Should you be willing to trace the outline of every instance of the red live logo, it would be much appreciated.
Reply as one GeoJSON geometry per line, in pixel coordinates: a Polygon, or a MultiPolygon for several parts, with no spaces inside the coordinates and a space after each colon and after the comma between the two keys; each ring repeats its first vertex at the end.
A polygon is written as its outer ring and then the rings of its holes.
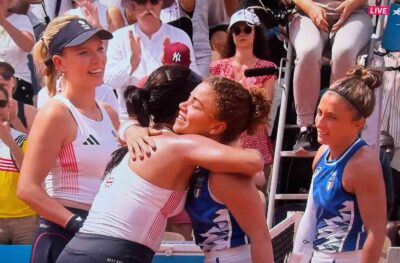
{"type": "Polygon", "coordinates": [[[370,6],[369,5],[368,10],[369,15],[389,15],[390,6],[370,6]]]}

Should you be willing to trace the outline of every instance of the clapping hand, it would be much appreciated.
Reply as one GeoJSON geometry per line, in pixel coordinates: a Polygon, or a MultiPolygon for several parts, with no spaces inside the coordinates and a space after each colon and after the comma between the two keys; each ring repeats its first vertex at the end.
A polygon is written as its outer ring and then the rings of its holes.
{"type": "Polygon", "coordinates": [[[134,36],[132,31],[129,31],[129,39],[131,51],[131,58],[130,62],[131,62],[132,71],[134,71],[138,66],[140,62],[141,58],[141,50],[140,37],[138,36],[136,37],[134,36]]]}
{"type": "Polygon", "coordinates": [[[99,20],[99,16],[97,7],[95,4],[95,3],[85,0],[83,1],[77,1],[77,5],[82,8],[82,9],[87,21],[94,27],[98,28],[102,28],[102,26],[99,20]]]}

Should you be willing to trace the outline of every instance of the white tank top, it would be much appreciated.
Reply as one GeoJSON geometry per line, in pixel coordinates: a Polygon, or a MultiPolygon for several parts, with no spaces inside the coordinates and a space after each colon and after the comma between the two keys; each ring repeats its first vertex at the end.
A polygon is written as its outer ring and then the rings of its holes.
{"type": "Polygon", "coordinates": [[[102,121],[97,121],[90,119],[79,112],[71,102],[60,94],[53,97],[53,98],[65,104],[69,109],[77,124],[77,135],[75,140],[71,143],[62,146],[55,164],[45,179],[45,188],[47,192],[51,197],[74,201],[90,205],[99,189],[101,183],[105,168],[111,157],[112,152],[117,149],[117,143],[116,132],[109,116],[105,109],[98,103],[97,104],[101,111],[102,117],[102,121]]]}
{"type": "Polygon", "coordinates": [[[139,243],[150,248],[155,252],[159,249],[165,229],[167,218],[175,215],[182,211],[185,203],[187,191],[176,191],[164,189],[154,185],[140,177],[128,166],[129,154],[126,154],[121,163],[114,168],[105,178],[93,203],[88,216],[79,232],[110,236],[139,243]]]}

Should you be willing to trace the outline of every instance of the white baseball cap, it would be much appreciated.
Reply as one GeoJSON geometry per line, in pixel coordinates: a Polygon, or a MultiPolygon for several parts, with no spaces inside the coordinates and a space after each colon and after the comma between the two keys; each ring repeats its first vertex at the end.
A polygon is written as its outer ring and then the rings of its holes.
{"type": "Polygon", "coordinates": [[[242,9],[238,11],[231,16],[230,23],[228,29],[229,30],[235,23],[240,22],[247,22],[247,24],[252,25],[256,25],[260,24],[260,21],[258,17],[255,13],[250,11],[246,9],[242,9]]]}

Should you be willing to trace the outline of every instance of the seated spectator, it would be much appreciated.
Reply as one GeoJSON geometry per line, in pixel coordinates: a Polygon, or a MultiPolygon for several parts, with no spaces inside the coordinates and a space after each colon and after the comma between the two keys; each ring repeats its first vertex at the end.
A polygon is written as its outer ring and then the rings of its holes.
{"type": "Polygon", "coordinates": [[[32,50],[34,43],[34,36],[32,24],[27,16],[13,13],[14,1],[10,0],[0,1],[0,59],[6,60],[10,64],[11,64],[15,71],[15,76],[17,83],[12,95],[15,99],[23,101],[25,103],[33,105],[33,98],[34,92],[32,87],[31,72],[28,66],[28,60],[27,55],[32,50]]]}
{"type": "MultiPolygon", "coordinates": [[[[10,126],[22,133],[28,134],[32,126],[34,118],[36,114],[36,109],[32,105],[26,104],[20,100],[16,100],[10,96],[9,98],[9,102],[7,106],[9,110],[9,118],[10,126]]],[[[9,94],[13,94],[13,92],[16,87],[17,81],[14,75],[15,71],[11,65],[5,61],[0,60],[0,85],[3,85],[9,94]]]]}
{"type": "Polygon", "coordinates": [[[312,141],[311,128],[314,122],[314,115],[319,96],[321,79],[320,74],[322,54],[327,41],[331,43],[332,56],[331,67],[331,83],[345,76],[346,72],[355,65],[357,56],[370,39],[372,32],[372,21],[368,14],[368,3],[363,0],[329,1],[316,0],[295,0],[298,12],[294,17],[289,24],[289,38],[296,51],[296,64],[293,81],[294,89],[294,96],[297,118],[297,123],[300,127],[300,132],[293,148],[294,151],[303,150],[309,151],[314,149],[316,143],[312,141]]]}
{"type": "Polygon", "coordinates": [[[19,176],[19,170],[21,166],[23,158],[23,151],[26,147],[26,136],[9,126],[9,95],[6,88],[0,84],[0,157],[1,158],[0,167],[0,244],[12,244],[25,245],[32,244],[33,238],[37,225],[37,216],[33,209],[31,208],[17,197],[16,192],[17,184],[19,176]]]}
{"type": "Polygon", "coordinates": [[[162,64],[161,55],[162,57],[164,39],[167,37],[173,42],[180,42],[189,47],[190,51],[191,69],[197,72],[197,67],[192,45],[190,40],[186,33],[179,29],[167,24],[163,24],[160,20],[160,14],[163,2],[159,0],[149,0],[145,1],[137,0],[129,1],[129,6],[137,18],[137,23],[122,28],[114,32],[114,38],[109,43],[107,53],[108,60],[106,66],[104,82],[117,90],[118,95],[120,119],[124,120],[128,118],[124,99],[122,94],[127,86],[134,84],[140,79],[148,75],[162,64]]]}
{"type": "Polygon", "coordinates": [[[224,52],[225,42],[226,44],[228,34],[226,33],[228,26],[226,25],[220,25],[213,28],[211,28],[209,32],[209,36],[210,44],[212,52],[211,57],[211,61],[213,62],[219,59],[221,59],[224,52]]]}
{"type": "MultiPolygon", "coordinates": [[[[275,63],[265,60],[267,57],[267,51],[265,38],[261,27],[257,26],[259,23],[259,19],[255,14],[244,9],[236,12],[231,18],[228,30],[228,36],[223,57],[223,59],[213,62],[210,66],[210,73],[214,75],[219,75],[241,83],[245,88],[260,87],[264,89],[266,93],[267,100],[271,103],[273,96],[275,79],[275,75],[269,75],[253,77],[245,77],[244,72],[248,68],[276,67],[275,63]]],[[[242,134],[240,138],[242,146],[259,150],[263,154],[266,167],[265,174],[268,176],[270,172],[269,167],[273,161],[273,146],[268,134],[267,126],[262,124],[254,135],[250,135],[246,133],[242,134]]]]}

